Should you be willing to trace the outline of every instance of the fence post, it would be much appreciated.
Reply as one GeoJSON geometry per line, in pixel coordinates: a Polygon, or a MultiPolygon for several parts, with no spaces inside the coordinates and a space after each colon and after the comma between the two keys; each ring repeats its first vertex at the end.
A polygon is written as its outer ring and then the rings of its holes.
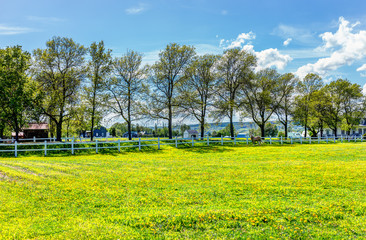
{"type": "Polygon", "coordinates": [[[141,151],[141,137],[139,137],[139,151],[141,151]]]}
{"type": "Polygon", "coordinates": [[[96,152],[98,155],[98,140],[96,138],[96,152]]]}
{"type": "Polygon", "coordinates": [[[318,136],[318,144],[320,144],[320,136],[318,136]]]}
{"type": "Polygon", "coordinates": [[[160,137],[158,137],[158,150],[160,150],[160,137]]]}
{"type": "Polygon", "coordinates": [[[17,153],[17,141],[15,141],[14,150],[15,156],[16,158],[18,154],[17,153]]]}
{"type": "Polygon", "coordinates": [[[44,144],[44,155],[47,156],[47,142],[45,139],[44,144]]]}
{"type": "Polygon", "coordinates": [[[341,143],[343,143],[343,135],[341,135],[341,143]]]}
{"type": "Polygon", "coordinates": [[[175,146],[177,149],[178,145],[177,140],[177,135],[175,138],[175,146]]]}
{"type": "Polygon", "coordinates": [[[234,135],[234,145],[236,145],[236,137],[234,135]]]}
{"type": "Polygon", "coordinates": [[[72,147],[71,151],[72,149],[72,155],[74,155],[74,138],[72,141],[71,147],[72,147]]]}
{"type": "Polygon", "coordinates": [[[363,135],[361,135],[361,142],[363,142],[363,135]]]}
{"type": "Polygon", "coordinates": [[[354,138],[354,142],[356,142],[356,138],[357,139],[355,134],[354,138]]]}
{"type": "Polygon", "coordinates": [[[33,140],[33,142],[36,142],[36,137],[34,135],[33,140]]]}
{"type": "Polygon", "coordinates": [[[311,135],[309,138],[309,144],[311,144],[311,135]]]}
{"type": "Polygon", "coordinates": [[[328,145],[328,134],[326,137],[326,142],[328,145]]]}
{"type": "Polygon", "coordinates": [[[221,134],[221,145],[223,145],[223,136],[221,134]]]}
{"type": "Polygon", "coordinates": [[[14,142],[14,138],[12,136],[11,140],[12,144],[14,142]]]}
{"type": "Polygon", "coordinates": [[[272,144],[272,137],[270,135],[270,144],[272,144]]]}
{"type": "Polygon", "coordinates": [[[282,134],[280,139],[281,141],[281,145],[283,145],[283,139],[282,134]]]}
{"type": "Polygon", "coordinates": [[[53,139],[55,143],[56,141],[56,137],[54,135],[53,139]]]}
{"type": "Polygon", "coordinates": [[[302,136],[300,136],[300,144],[302,144],[302,136]]]}
{"type": "Polygon", "coordinates": [[[118,150],[120,153],[120,139],[118,139],[118,150]]]}
{"type": "Polygon", "coordinates": [[[192,148],[194,145],[194,137],[192,135],[192,148]]]}
{"type": "Polygon", "coordinates": [[[207,135],[207,146],[209,146],[209,135],[207,135]]]}
{"type": "Polygon", "coordinates": [[[291,137],[290,136],[291,144],[293,144],[293,138],[291,137]]]}
{"type": "Polygon", "coordinates": [[[334,143],[336,143],[336,139],[334,134],[334,143]]]}

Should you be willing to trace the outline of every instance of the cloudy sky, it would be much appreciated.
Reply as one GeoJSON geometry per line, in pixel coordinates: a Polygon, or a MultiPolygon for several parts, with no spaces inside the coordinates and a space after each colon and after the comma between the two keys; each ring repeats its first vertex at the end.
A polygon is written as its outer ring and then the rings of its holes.
{"type": "Polygon", "coordinates": [[[107,47],[113,50],[115,56],[121,55],[128,49],[136,50],[144,53],[144,62],[153,63],[157,58],[159,51],[172,42],[194,45],[198,54],[213,53],[221,53],[226,49],[233,47],[243,48],[256,54],[258,58],[258,69],[266,67],[275,67],[281,72],[293,72],[302,77],[309,72],[319,73],[327,82],[342,77],[366,87],[366,0],[309,0],[305,1],[297,0],[258,0],[254,1],[176,0],[136,1],[98,1],[94,0],[82,1],[58,1],[0,0],[0,47],[19,44],[29,51],[38,48],[44,48],[46,41],[54,36],[71,37],[76,41],[87,46],[94,41],[104,40],[107,47]]]}

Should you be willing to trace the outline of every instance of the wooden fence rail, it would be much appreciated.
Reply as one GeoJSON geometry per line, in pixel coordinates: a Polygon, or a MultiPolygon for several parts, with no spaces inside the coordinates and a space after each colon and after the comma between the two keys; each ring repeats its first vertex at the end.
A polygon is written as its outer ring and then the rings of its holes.
{"type": "MultiPolygon", "coordinates": [[[[230,143],[236,145],[242,143],[247,145],[251,142],[251,138],[237,138],[211,137],[207,137],[203,138],[193,138],[189,139],[176,137],[172,139],[161,138],[153,139],[144,139],[138,138],[138,140],[123,140],[101,141],[97,139],[92,142],[77,141],[78,139],[72,137],[71,141],[62,142],[48,141],[51,139],[47,139],[42,142],[35,141],[26,143],[19,143],[16,141],[13,143],[0,144],[0,153],[13,153],[16,158],[20,152],[35,152],[39,151],[44,153],[44,157],[48,155],[46,154],[51,151],[69,151],[74,155],[76,150],[95,150],[95,153],[98,153],[100,149],[117,149],[119,153],[122,148],[137,148],[141,151],[143,147],[152,147],[156,146],[159,151],[163,145],[175,145],[176,149],[181,144],[190,145],[193,147],[199,143],[209,146],[212,144],[224,145],[226,143],[230,143]]],[[[357,138],[356,136],[352,137],[341,137],[335,138],[337,137],[328,138],[330,137],[302,137],[298,138],[268,137],[262,138],[262,142],[267,143],[271,145],[276,143],[280,145],[300,143],[301,144],[329,143],[360,142],[364,141],[363,136],[357,138]]]]}

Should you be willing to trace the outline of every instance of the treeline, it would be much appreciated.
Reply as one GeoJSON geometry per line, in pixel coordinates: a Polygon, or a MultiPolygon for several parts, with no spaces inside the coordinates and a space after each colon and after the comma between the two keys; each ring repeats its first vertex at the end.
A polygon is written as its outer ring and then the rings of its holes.
{"type": "Polygon", "coordinates": [[[300,80],[291,73],[280,74],[274,69],[263,69],[256,72],[257,60],[253,54],[236,48],[224,51],[222,55],[211,55],[197,56],[194,47],[172,43],[160,52],[158,60],[152,65],[142,66],[143,54],[130,50],[120,57],[112,57],[112,50],[106,49],[103,42],[94,42],[87,48],[69,38],[55,37],[47,42],[45,49],[35,49],[32,54],[22,50],[21,46],[7,47],[0,50],[0,137],[7,131],[14,131],[17,139],[19,131],[30,122],[51,122],[51,133],[56,133],[56,140],[61,141],[62,134],[81,133],[93,129],[105,118],[122,118],[126,124],[130,139],[133,124],[144,119],[153,119],[167,122],[169,139],[173,137],[173,120],[190,118],[199,122],[202,137],[209,117],[217,121],[229,118],[230,135],[234,136],[233,117],[238,116],[245,118],[250,118],[260,127],[262,137],[265,135],[266,123],[271,119],[277,118],[283,124],[287,137],[287,127],[291,119],[299,122],[315,137],[326,127],[335,131],[339,128],[349,132],[364,116],[366,106],[361,86],[344,79],[339,79],[325,85],[319,75],[309,73],[305,78],[300,80]]]}

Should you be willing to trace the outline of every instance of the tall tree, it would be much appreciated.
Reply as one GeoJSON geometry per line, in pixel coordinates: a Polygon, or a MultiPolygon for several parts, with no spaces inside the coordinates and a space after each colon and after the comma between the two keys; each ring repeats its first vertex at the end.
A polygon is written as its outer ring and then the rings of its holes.
{"type": "Polygon", "coordinates": [[[293,111],[293,107],[294,95],[295,93],[298,80],[292,73],[287,73],[280,76],[279,81],[279,94],[284,96],[281,102],[279,102],[275,112],[280,122],[284,127],[285,131],[285,136],[287,139],[288,135],[288,127],[291,114],[292,115],[293,111]]]}
{"type": "MultiPolygon", "coordinates": [[[[22,128],[28,121],[33,109],[33,101],[36,95],[34,94],[37,92],[36,87],[27,75],[27,71],[30,66],[30,54],[22,50],[21,46],[16,46],[14,47],[8,47],[4,49],[0,49],[0,105],[2,116],[3,119],[10,124],[11,128],[15,131],[16,136],[15,137],[17,142],[19,139],[19,133],[22,128]]],[[[1,133],[3,132],[3,127],[1,133]]]]}
{"type": "Polygon", "coordinates": [[[342,108],[343,108],[343,119],[342,129],[347,131],[348,135],[350,134],[350,130],[356,126],[360,124],[360,120],[365,116],[365,109],[363,105],[363,99],[364,97],[362,93],[362,87],[358,84],[353,84],[348,81],[350,80],[342,80],[344,86],[343,88],[344,100],[342,108]]]}
{"type": "Polygon", "coordinates": [[[215,70],[218,75],[218,81],[216,82],[217,94],[214,105],[215,105],[215,109],[212,113],[215,119],[219,119],[223,117],[228,117],[230,122],[230,133],[231,137],[234,137],[234,131],[233,118],[240,104],[241,100],[239,97],[240,90],[244,84],[254,77],[253,69],[256,65],[256,58],[253,54],[237,48],[227,50],[215,65],[215,70]]]}
{"type": "Polygon", "coordinates": [[[149,117],[157,119],[162,119],[168,121],[168,126],[169,138],[171,139],[173,135],[173,118],[175,114],[175,108],[179,106],[179,101],[177,101],[178,92],[177,91],[177,87],[183,83],[185,70],[189,65],[195,53],[194,48],[190,46],[183,45],[181,46],[176,43],[170,43],[159,55],[159,60],[151,68],[150,89],[149,98],[147,102],[148,106],[144,108],[149,117]]]}
{"type": "Polygon", "coordinates": [[[274,69],[264,69],[258,72],[257,71],[255,78],[251,79],[245,83],[242,89],[244,93],[244,98],[241,104],[244,110],[253,120],[257,124],[261,130],[261,136],[265,138],[265,127],[267,122],[275,111],[280,103],[282,102],[286,92],[281,90],[280,83],[280,74],[274,69]]]}
{"type": "Polygon", "coordinates": [[[326,113],[326,121],[330,129],[334,132],[335,136],[337,136],[337,131],[341,126],[343,121],[343,127],[350,135],[350,130],[355,126],[353,125],[359,124],[360,119],[363,115],[362,108],[362,90],[360,85],[351,83],[347,80],[341,79],[337,79],[336,81],[332,81],[324,87],[325,91],[329,98],[331,100],[326,113]]]}
{"type": "Polygon", "coordinates": [[[111,70],[112,63],[111,50],[106,50],[104,46],[104,42],[102,41],[98,43],[93,42],[88,50],[91,58],[88,62],[87,80],[89,80],[84,87],[84,89],[89,106],[90,119],[91,123],[90,125],[91,129],[91,141],[93,141],[93,132],[96,121],[96,115],[100,115],[102,111],[102,107],[105,100],[105,94],[103,94],[105,90],[106,82],[106,78],[111,70]]]}
{"type": "Polygon", "coordinates": [[[146,68],[141,67],[142,58],[142,54],[131,50],[128,50],[126,54],[120,58],[114,59],[113,64],[115,77],[110,79],[107,84],[107,87],[109,99],[109,106],[113,112],[124,119],[127,124],[128,135],[130,141],[132,138],[132,122],[138,119],[139,107],[138,101],[140,100],[142,94],[145,90],[145,86],[143,82],[146,77],[146,68]]]}
{"type": "Polygon", "coordinates": [[[300,117],[305,129],[305,136],[307,136],[308,122],[310,109],[309,106],[310,102],[312,99],[313,93],[321,89],[323,85],[322,79],[319,75],[312,73],[308,73],[303,80],[298,83],[298,88],[297,88],[299,95],[295,100],[296,109],[294,110],[297,112],[297,116],[300,117]]]}
{"type": "Polygon", "coordinates": [[[207,113],[209,106],[212,106],[212,102],[214,94],[216,90],[215,86],[216,76],[212,70],[212,68],[216,61],[218,60],[219,56],[213,55],[204,55],[194,59],[185,72],[185,79],[184,84],[180,85],[179,90],[179,105],[182,110],[184,116],[191,116],[197,120],[200,124],[201,138],[205,137],[204,136],[207,113]]]}
{"type": "Polygon", "coordinates": [[[76,100],[78,99],[81,82],[85,77],[84,56],[86,53],[86,49],[81,45],[74,42],[71,38],[55,37],[46,43],[46,49],[38,49],[34,50],[35,68],[34,67],[35,79],[39,82],[41,91],[44,93],[44,99],[41,105],[43,113],[49,117],[52,122],[56,125],[56,137],[57,141],[61,141],[62,133],[62,125],[65,119],[70,117],[76,100]]]}

